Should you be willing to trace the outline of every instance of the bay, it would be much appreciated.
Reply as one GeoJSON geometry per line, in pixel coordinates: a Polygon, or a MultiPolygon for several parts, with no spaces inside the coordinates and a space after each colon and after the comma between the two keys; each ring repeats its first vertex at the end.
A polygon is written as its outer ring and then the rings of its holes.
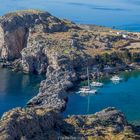
{"type": "Polygon", "coordinates": [[[38,93],[39,85],[40,81],[44,78],[42,76],[34,75],[29,74],[29,75],[24,74],[21,72],[14,72],[8,69],[0,69],[0,116],[5,112],[15,107],[24,107],[28,101],[30,99],[38,93]]]}
{"type": "Polygon", "coordinates": [[[66,110],[64,113],[65,116],[70,115],[76,114],[77,115],[81,115],[92,114],[101,110],[108,107],[115,107],[115,108],[120,110],[123,111],[127,118],[129,122],[135,123],[136,124],[140,124],[140,71],[136,70],[138,71],[127,72],[123,72],[120,76],[124,79],[119,83],[115,84],[111,82],[110,77],[104,79],[101,81],[105,84],[104,85],[103,87],[98,89],[98,94],[94,95],[81,96],[80,94],[75,94],[76,92],[70,96],[68,102],[66,110]]]}

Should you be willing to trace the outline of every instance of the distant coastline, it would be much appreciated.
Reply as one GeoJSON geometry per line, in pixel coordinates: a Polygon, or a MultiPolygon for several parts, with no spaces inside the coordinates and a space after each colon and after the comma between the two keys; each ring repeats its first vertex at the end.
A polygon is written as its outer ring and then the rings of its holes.
{"type": "Polygon", "coordinates": [[[0,15],[3,15],[12,11],[22,10],[27,9],[39,9],[47,11],[60,18],[68,19],[77,23],[78,24],[94,24],[109,27],[113,28],[111,27],[115,26],[117,30],[118,29],[136,32],[140,32],[140,27],[139,23],[140,23],[139,17],[139,13],[140,5],[139,1],[131,0],[122,0],[116,1],[112,0],[100,1],[92,1],[86,0],[88,1],[79,0],[75,2],[72,1],[74,0],[66,0],[68,1],[62,0],[50,0],[46,1],[42,0],[38,1],[37,0],[25,1],[27,2],[19,1],[17,2],[13,0],[9,0],[7,4],[7,2],[1,3],[0,15]],[[34,3],[33,5],[31,4],[34,3]]]}

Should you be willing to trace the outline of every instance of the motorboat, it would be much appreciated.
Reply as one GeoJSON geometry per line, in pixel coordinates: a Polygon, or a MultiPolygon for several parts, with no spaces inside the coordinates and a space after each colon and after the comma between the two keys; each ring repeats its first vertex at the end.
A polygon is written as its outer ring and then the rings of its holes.
{"type": "Polygon", "coordinates": [[[112,77],[111,80],[112,81],[121,81],[123,79],[116,75],[112,77]]]}
{"type": "Polygon", "coordinates": [[[94,87],[102,87],[103,85],[103,83],[97,82],[92,82],[90,85],[94,87]]]}
{"type": "Polygon", "coordinates": [[[80,91],[89,91],[91,89],[87,86],[84,86],[80,88],[80,91]]]}
{"type": "Polygon", "coordinates": [[[82,87],[81,89],[80,87],[79,93],[92,94],[96,94],[97,92],[97,90],[96,89],[92,89],[88,87],[82,87]]]}

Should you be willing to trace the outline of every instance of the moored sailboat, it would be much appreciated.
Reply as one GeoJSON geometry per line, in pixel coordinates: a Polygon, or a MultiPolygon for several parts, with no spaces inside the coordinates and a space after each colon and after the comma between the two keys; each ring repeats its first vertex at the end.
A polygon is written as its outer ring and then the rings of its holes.
{"type": "Polygon", "coordinates": [[[96,94],[97,92],[97,90],[95,89],[91,89],[89,78],[89,71],[87,66],[87,72],[88,82],[88,86],[84,86],[80,88],[79,93],[92,94],[96,94]]]}

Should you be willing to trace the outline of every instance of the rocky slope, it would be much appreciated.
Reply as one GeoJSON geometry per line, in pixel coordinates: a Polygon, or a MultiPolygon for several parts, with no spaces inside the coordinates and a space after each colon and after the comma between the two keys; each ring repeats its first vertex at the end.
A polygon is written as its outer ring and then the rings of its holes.
{"type": "Polygon", "coordinates": [[[68,118],[65,120],[66,122],[74,127],[75,132],[72,133],[73,136],[77,136],[77,134],[85,139],[89,139],[108,140],[119,140],[138,139],[136,140],[140,139],[140,136],[134,132],[134,127],[128,124],[122,112],[118,111],[114,108],[108,108],[106,109],[105,109],[92,115],[80,116],[82,115],[76,116],[72,116],[69,118],[68,118]]]}
{"type": "Polygon", "coordinates": [[[22,55],[20,53],[23,48],[27,46],[27,42],[29,34],[29,33],[40,32],[57,32],[62,31],[60,32],[66,31],[70,28],[68,24],[61,20],[52,16],[48,12],[44,12],[36,10],[26,10],[28,11],[24,11],[20,12],[20,11],[14,13],[10,13],[5,15],[0,18],[0,38],[1,42],[0,43],[0,47],[1,57],[5,59],[12,60],[16,58],[18,58],[22,55]]]}
{"type": "Polygon", "coordinates": [[[40,140],[51,139],[52,137],[56,140],[59,135],[59,130],[57,133],[57,127],[55,131],[55,128],[61,119],[59,114],[57,112],[50,110],[46,108],[28,109],[14,108],[16,109],[11,110],[11,111],[4,114],[0,122],[0,139],[3,140],[40,140]]]}
{"type": "Polygon", "coordinates": [[[35,10],[30,10],[26,11],[21,11],[5,15],[0,18],[0,55],[3,63],[8,63],[12,68],[21,70],[27,73],[31,72],[40,74],[42,73],[46,74],[46,79],[40,83],[39,93],[28,102],[26,108],[17,108],[5,113],[0,121],[0,140],[37,139],[57,139],[59,136],[61,140],[65,136],[73,136],[81,139],[82,136],[85,139],[91,138],[110,139],[126,139],[129,137],[133,139],[139,139],[139,138],[128,124],[125,118],[121,112],[119,112],[112,108],[90,116],[75,116],[65,119],[61,118],[60,114],[65,109],[68,97],[68,91],[75,86],[76,82],[82,79],[85,75],[85,68],[88,66],[90,70],[90,75],[92,75],[94,66],[96,65],[101,73],[104,74],[104,67],[107,65],[113,67],[116,69],[124,69],[128,67],[130,63],[138,61],[140,58],[140,50],[135,48],[130,50],[126,48],[126,47],[135,42],[139,43],[139,35],[135,33],[127,33],[127,37],[123,34],[113,30],[77,25],[69,21],[59,19],[46,12],[35,10]],[[126,135],[127,131],[129,136],[126,135]]]}
{"type": "Polygon", "coordinates": [[[43,140],[50,139],[48,140],[67,139],[81,139],[85,140],[89,139],[107,140],[111,139],[112,140],[125,140],[132,139],[139,140],[140,136],[135,133],[133,129],[134,129],[134,127],[128,124],[123,114],[119,111],[118,111],[114,108],[108,108],[104,110],[93,115],[85,116],[72,116],[68,118],[64,119],[62,119],[59,113],[54,110],[47,109],[46,107],[44,108],[40,107],[42,108],[28,109],[24,109],[18,108],[11,110],[11,111],[4,114],[0,122],[0,139],[3,140],[43,140]]]}

